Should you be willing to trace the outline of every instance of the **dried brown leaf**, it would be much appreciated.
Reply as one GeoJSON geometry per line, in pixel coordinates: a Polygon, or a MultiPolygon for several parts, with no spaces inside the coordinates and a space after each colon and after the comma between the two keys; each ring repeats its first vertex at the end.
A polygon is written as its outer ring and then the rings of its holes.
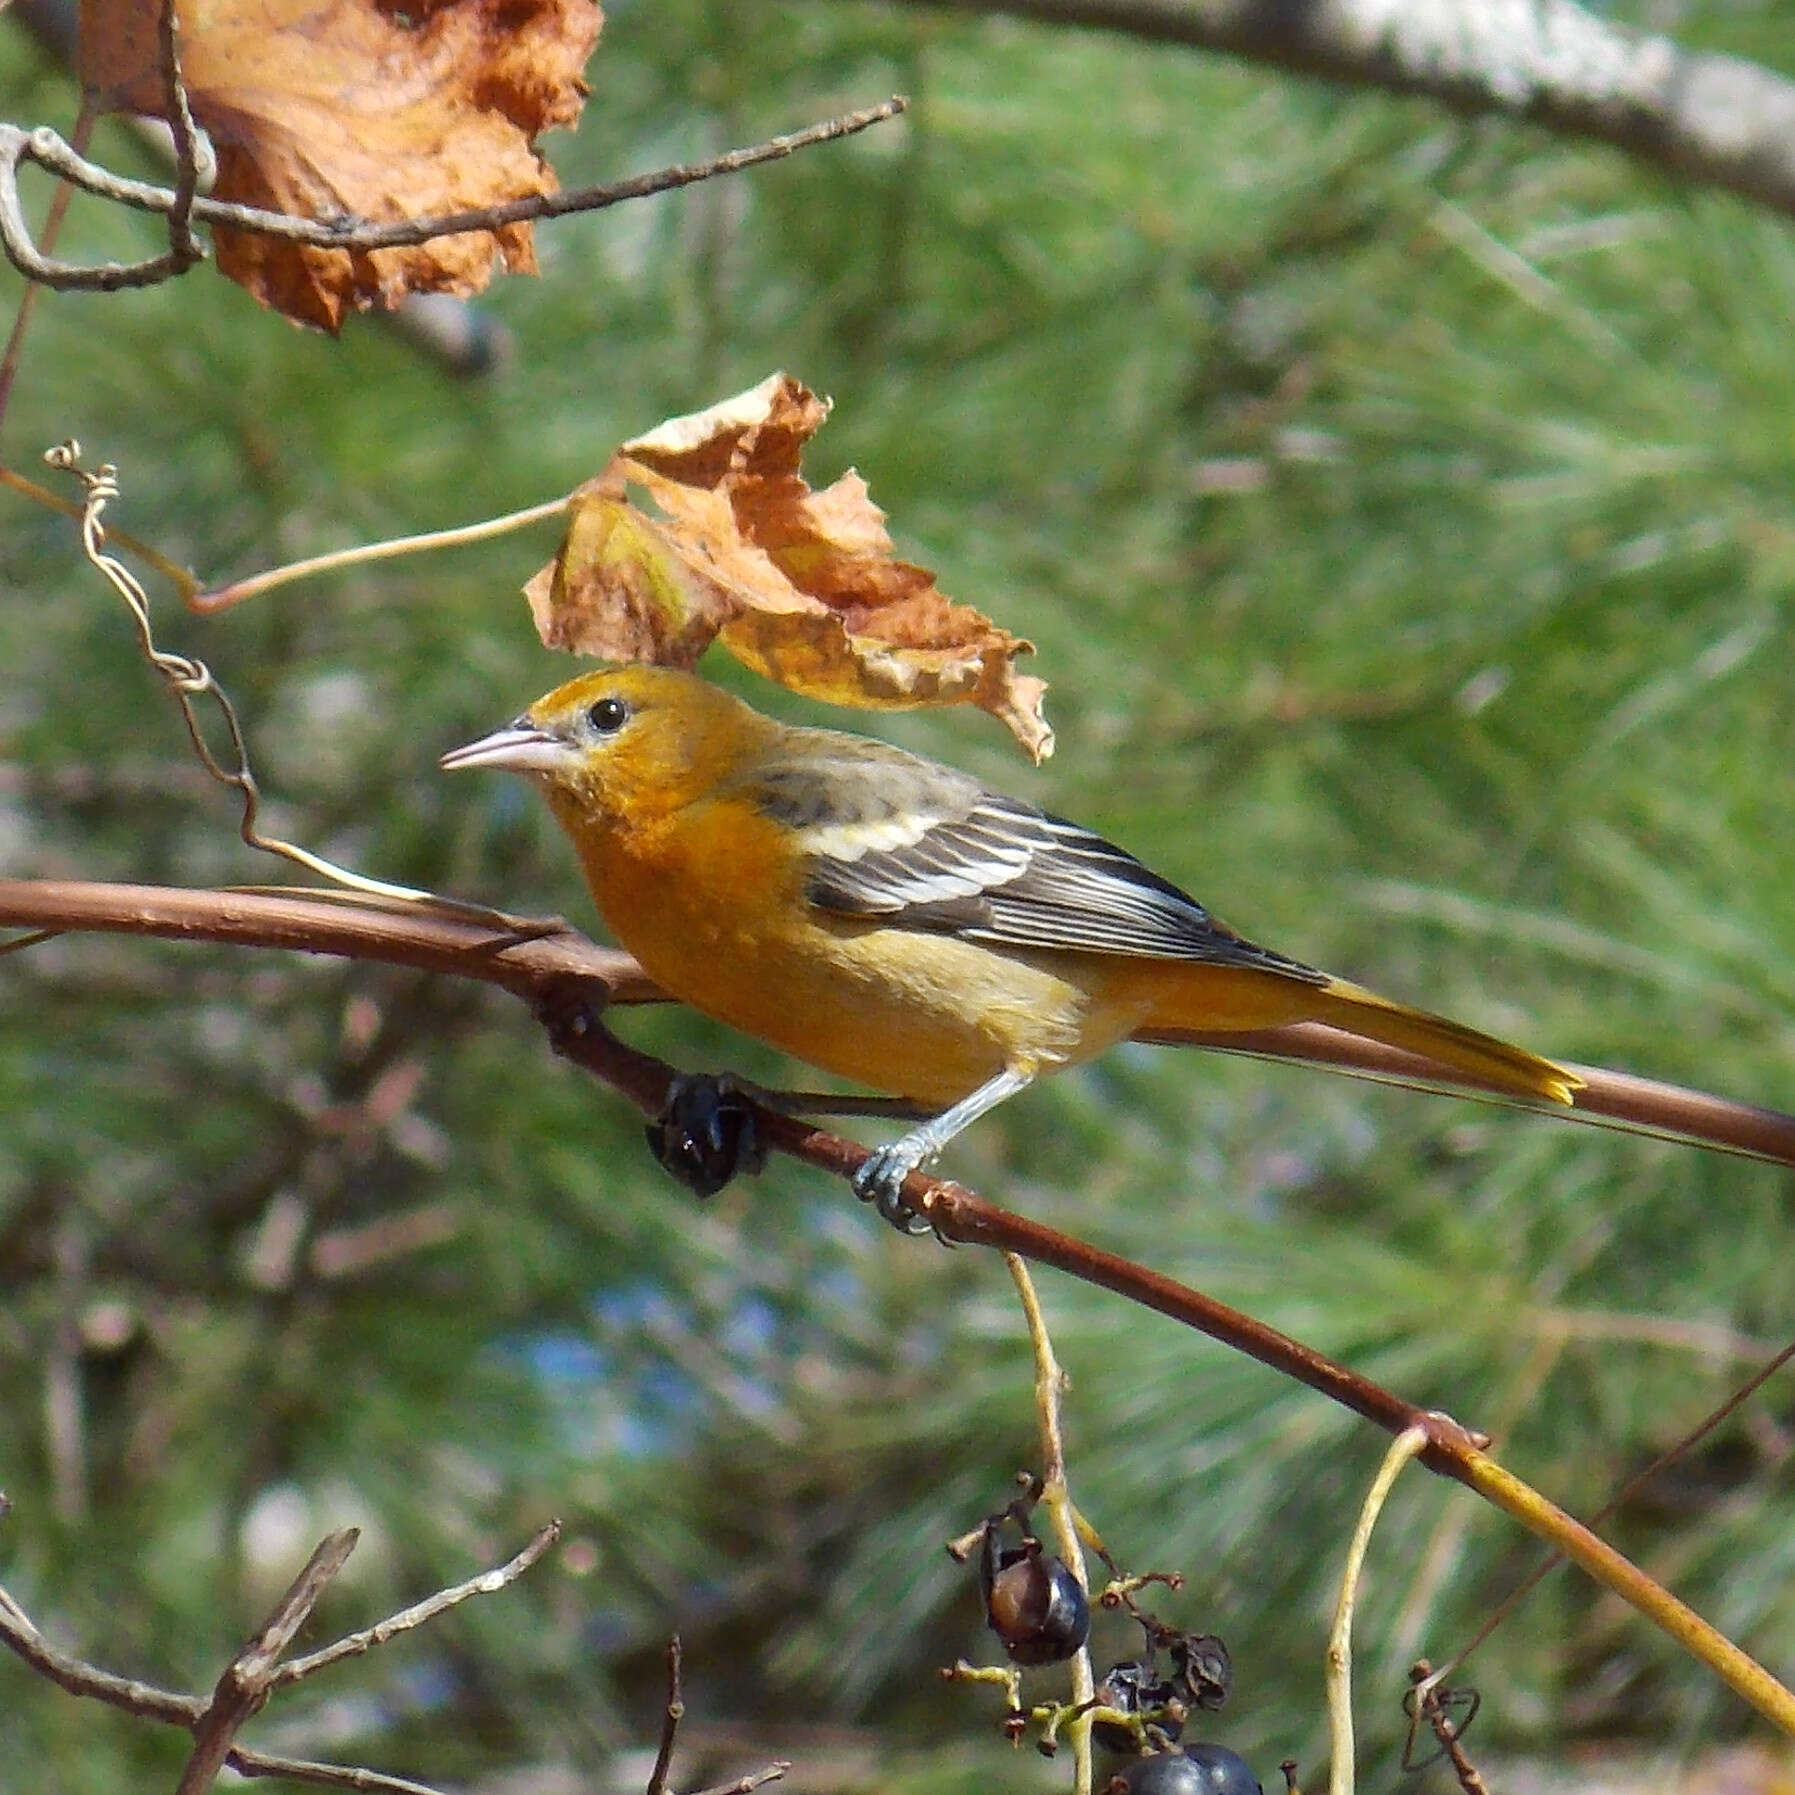
{"type": "Polygon", "coordinates": [[[799,472],[802,449],[827,416],[828,405],[791,377],[777,374],[752,390],[625,443],[600,475],[576,493],[562,551],[525,588],[544,642],[604,658],[691,666],[714,638],[754,669],[792,689],[841,704],[896,708],[972,701],[999,717],[1037,760],[1052,751],[1052,736],[1041,711],[1046,682],[1017,674],[1014,661],[1033,647],[938,591],[930,571],[895,557],[883,515],[853,471],[816,493],[799,472]],[[637,490],[654,511],[633,502],[637,490]]]}
{"type": "MultiPolygon", "coordinates": [[[[218,152],[214,197],[312,218],[388,222],[446,214],[555,190],[554,174],[531,145],[541,130],[576,121],[585,92],[579,73],[598,36],[602,16],[596,0],[425,0],[403,7],[376,0],[179,0],[180,54],[192,111],[218,152]]],[[[517,224],[439,239],[420,246],[359,252],[307,247],[242,232],[217,232],[218,266],[267,304],[300,321],[335,330],[350,307],[394,306],[409,292],[473,293],[487,284],[497,263],[524,273],[535,269],[530,226],[517,224]]],[[[165,109],[157,46],[158,0],[83,0],[81,70],[91,95],[102,105],[160,116],[165,109]]]]}

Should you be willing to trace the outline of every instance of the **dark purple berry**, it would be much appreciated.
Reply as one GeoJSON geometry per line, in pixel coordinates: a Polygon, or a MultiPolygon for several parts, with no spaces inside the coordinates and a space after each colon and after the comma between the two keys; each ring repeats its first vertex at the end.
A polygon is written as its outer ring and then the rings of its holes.
{"type": "Polygon", "coordinates": [[[986,1589],[987,1620],[1010,1657],[1018,1664],[1033,1666],[1063,1661],[1073,1656],[1084,1644],[1089,1632],[1089,1608],[1085,1593],[1062,1559],[1028,1550],[1004,1553],[986,1589]]]}
{"type": "Polygon", "coordinates": [[[1134,1760],[1122,1769],[1110,1786],[1118,1785],[1128,1795],[1264,1795],[1247,1762],[1226,1747],[1207,1743],[1198,1743],[1134,1760]]]}

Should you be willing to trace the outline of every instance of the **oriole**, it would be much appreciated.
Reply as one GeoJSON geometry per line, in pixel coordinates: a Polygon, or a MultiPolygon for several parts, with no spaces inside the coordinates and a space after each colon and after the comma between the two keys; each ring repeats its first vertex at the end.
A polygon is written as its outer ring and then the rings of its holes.
{"type": "Polygon", "coordinates": [[[1246,940],[1140,861],[1086,829],[882,741],[773,721],[691,673],[635,666],[583,675],[541,699],[511,725],[442,757],[444,768],[501,767],[536,780],[573,843],[599,910],[618,940],[671,996],[828,1071],[941,1112],[870,1159],[855,1188],[893,1218],[904,1212],[898,1186],[965,1126],[1045,1073],[1085,1060],[1140,1029],[1256,1030],[1309,1019],[1433,1059],[1503,1093],[1569,1103],[1580,1081],[1566,1069],[1468,1027],[1386,999],[1246,940]]]}

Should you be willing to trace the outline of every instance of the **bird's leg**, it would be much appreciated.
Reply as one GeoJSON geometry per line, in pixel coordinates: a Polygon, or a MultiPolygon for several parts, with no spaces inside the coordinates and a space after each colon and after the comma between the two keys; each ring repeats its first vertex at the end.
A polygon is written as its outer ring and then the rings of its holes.
{"type": "Polygon", "coordinates": [[[925,1232],[928,1226],[903,1199],[900,1188],[909,1173],[935,1158],[960,1131],[1033,1082],[1034,1073],[1007,1067],[954,1105],[894,1142],[874,1150],[853,1177],[852,1186],[858,1199],[872,1204],[883,1218],[904,1233],[925,1232]]]}

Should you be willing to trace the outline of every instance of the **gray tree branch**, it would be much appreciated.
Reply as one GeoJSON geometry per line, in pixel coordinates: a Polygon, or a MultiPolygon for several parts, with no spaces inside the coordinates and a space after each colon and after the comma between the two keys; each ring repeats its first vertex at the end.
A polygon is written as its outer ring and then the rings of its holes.
{"type": "Polygon", "coordinates": [[[1566,0],[919,0],[922,4],[1099,29],[1220,51],[1345,84],[1430,97],[1461,113],[1513,115],[1563,135],[1598,140],[1667,172],[1729,191],[1784,214],[1795,215],[1795,82],[1746,59],[1683,49],[1667,37],[1632,32],[1566,0]]]}

